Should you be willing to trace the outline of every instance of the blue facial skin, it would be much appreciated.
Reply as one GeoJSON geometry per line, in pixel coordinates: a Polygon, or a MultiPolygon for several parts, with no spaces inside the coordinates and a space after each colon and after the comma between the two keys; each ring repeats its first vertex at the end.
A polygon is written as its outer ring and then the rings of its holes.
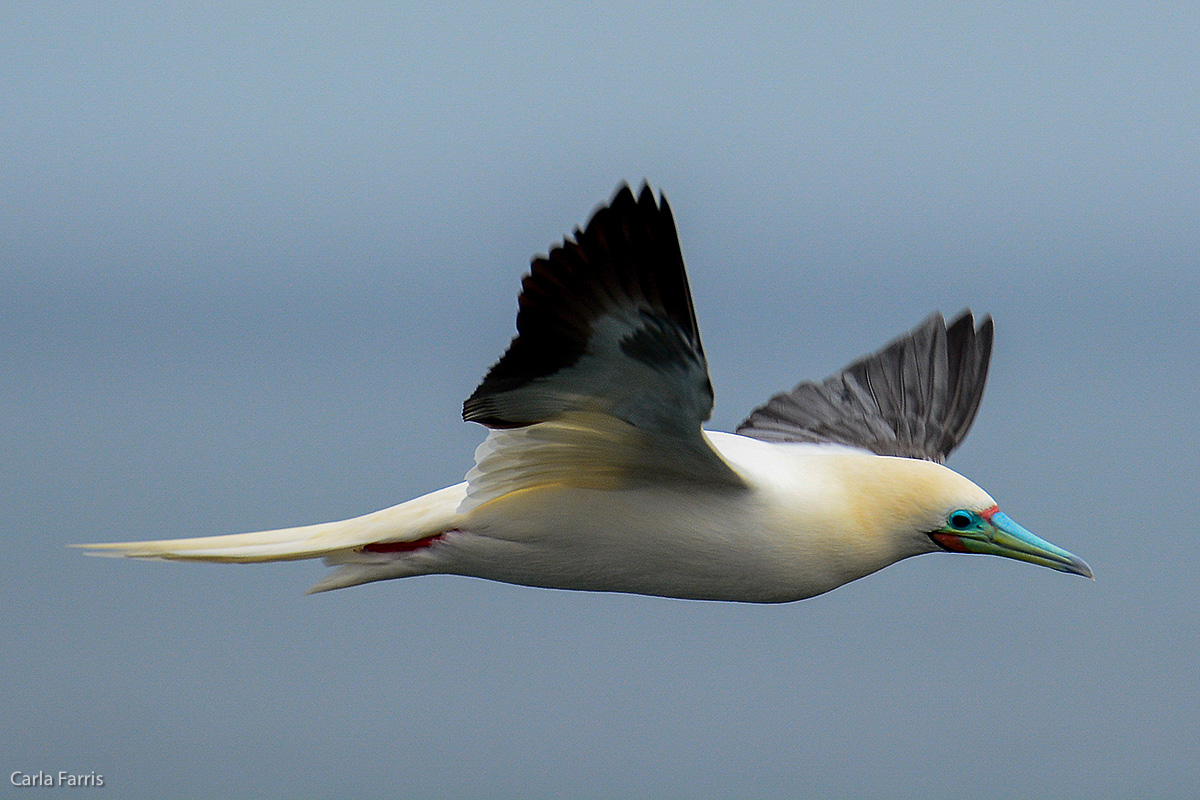
{"type": "Polygon", "coordinates": [[[1093,578],[1093,573],[1089,566],[1079,557],[1040,538],[1025,529],[1002,512],[995,508],[979,513],[965,509],[957,510],[948,515],[946,525],[929,535],[940,546],[948,550],[1001,556],[1051,568],[1057,571],[1093,578]]]}

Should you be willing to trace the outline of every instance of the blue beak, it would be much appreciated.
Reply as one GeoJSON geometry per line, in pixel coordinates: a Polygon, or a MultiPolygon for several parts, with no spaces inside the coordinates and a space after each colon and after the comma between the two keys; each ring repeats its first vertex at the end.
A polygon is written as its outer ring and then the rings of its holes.
{"type": "Polygon", "coordinates": [[[1050,568],[1062,572],[1094,578],[1091,568],[1079,557],[1042,539],[1028,531],[999,510],[983,517],[984,522],[978,530],[959,532],[940,531],[932,536],[939,544],[947,549],[958,551],[1002,556],[1050,568]]]}

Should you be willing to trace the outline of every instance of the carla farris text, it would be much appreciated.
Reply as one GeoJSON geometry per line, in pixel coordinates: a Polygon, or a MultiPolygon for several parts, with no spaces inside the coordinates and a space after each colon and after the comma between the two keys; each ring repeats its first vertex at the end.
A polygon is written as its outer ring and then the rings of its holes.
{"type": "Polygon", "coordinates": [[[33,773],[27,773],[20,771],[13,771],[10,775],[10,782],[13,786],[24,787],[101,787],[105,785],[104,776],[94,771],[82,774],[77,774],[66,771],[60,771],[53,773],[39,770],[33,773]]]}

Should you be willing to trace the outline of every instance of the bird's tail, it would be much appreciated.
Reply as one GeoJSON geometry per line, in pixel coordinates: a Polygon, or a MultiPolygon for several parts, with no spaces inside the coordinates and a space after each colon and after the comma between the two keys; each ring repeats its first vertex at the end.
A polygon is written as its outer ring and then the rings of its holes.
{"type": "Polygon", "coordinates": [[[319,591],[400,575],[390,574],[372,578],[364,567],[379,566],[385,560],[394,570],[395,555],[414,548],[454,527],[459,505],[465,496],[466,484],[461,483],[376,512],[345,520],[291,528],[239,534],[192,538],[72,545],[84,549],[91,555],[152,559],[236,563],[247,563],[322,558],[331,564],[346,564],[358,577],[352,578],[345,567],[312,589],[319,591]]]}

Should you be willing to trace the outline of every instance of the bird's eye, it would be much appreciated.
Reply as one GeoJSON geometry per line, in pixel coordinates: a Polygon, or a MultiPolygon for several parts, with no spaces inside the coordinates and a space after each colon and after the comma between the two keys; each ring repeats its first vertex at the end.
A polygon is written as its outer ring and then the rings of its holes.
{"type": "Polygon", "coordinates": [[[952,528],[959,530],[965,530],[971,527],[975,520],[975,515],[970,512],[963,510],[952,512],[948,519],[949,523],[952,528]]]}

